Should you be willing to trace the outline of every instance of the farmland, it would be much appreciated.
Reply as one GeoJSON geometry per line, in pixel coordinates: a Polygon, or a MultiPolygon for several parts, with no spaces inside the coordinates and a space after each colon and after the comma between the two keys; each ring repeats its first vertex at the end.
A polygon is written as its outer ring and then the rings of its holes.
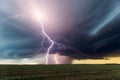
{"type": "Polygon", "coordinates": [[[0,65],[0,80],[120,80],[120,65],[88,65],[83,64],[79,65],[0,65]]]}

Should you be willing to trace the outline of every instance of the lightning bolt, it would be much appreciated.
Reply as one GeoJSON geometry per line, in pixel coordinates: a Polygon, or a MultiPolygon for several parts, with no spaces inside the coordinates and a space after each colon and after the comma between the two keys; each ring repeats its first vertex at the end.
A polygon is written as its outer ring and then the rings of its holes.
{"type": "MultiPolygon", "coordinates": [[[[51,44],[50,45],[47,50],[45,59],[46,63],[45,61],[46,66],[49,62],[50,49],[51,50],[53,48],[54,44],[59,44],[57,43],[53,40],[51,38],[45,31],[45,29],[42,19],[41,21],[42,17],[40,17],[39,21],[38,21],[40,25],[42,32],[41,33],[43,38],[42,39],[41,45],[39,51],[36,52],[36,54],[40,51],[42,46],[43,46],[45,36],[47,38],[51,44]]],[[[1,20],[0,24],[3,24],[6,20],[11,19],[16,19],[21,17],[22,18],[25,16],[21,15],[16,15],[14,16],[10,16],[5,18],[1,20]]],[[[57,55],[54,55],[54,59],[56,64],[59,64],[59,62],[57,58],[57,55]]]]}
{"type": "Polygon", "coordinates": [[[49,55],[50,51],[54,45],[55,43],[45,31],[44,25],[42,21],[42,20],[39,21],[40,23],[43,35],[49,40],[51,44],[50,45],[47,50],[46,55],[46,60],[45,64],[47,65],[48,63],[49,55]]]}
{"type": "Polygon", "coordinates": [[[59,63],[56,53],[54,56],[54,61],[55,59],[56,64],[60,64],[59,63]]]}

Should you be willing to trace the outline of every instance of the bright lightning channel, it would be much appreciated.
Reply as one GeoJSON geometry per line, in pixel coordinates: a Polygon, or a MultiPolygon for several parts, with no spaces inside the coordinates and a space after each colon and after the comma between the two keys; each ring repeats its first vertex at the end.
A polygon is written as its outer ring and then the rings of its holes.
{"type": "MultiPolygon", "coordinates": [[[[47,53],[46,53],[46,61],[45,64],[47,65],[49,61],[49,56],[50,54],[49,53],[50,53],[50,51],[54,45],[55,44],[57,43],[53,41],[48,34],[45,31],[44,25],[42,21],[42,16],[39,13],[36,14],[37,15],[39,22],[41,26],[42,33],[51,43],[50,46],[48,47],[48,49],[47,49],[47,53]]],[[[23,15],[15,15],[15,16],[10,16],[3,19],[0,21],[0,24],[3,24],[5,21],[9,19],[17,19],[17,18],[20,18],[20,17],[23,18],[24,16],[23,15]]],[[[56,64],[59,64],[58,60],[57,60],[57,56],[55,54],[54,59],[56,64]]],[[[41,46],[44,44],[41,44],[41,46]]],[[[43,43],[43,41],[42,42],[43,43]]],[[[43,37],[44,38],[44,37],[43,37]]],[[[44,39],[43,39],[44,40],[44,39]]]]}
{"type": "MultiPolygon", "coordinates": [[[[45,31],[45,27],[42,20],[42,16],[38,13],[36,13],[36,14],[38,18],[38,20],[41,26],[42,33],[50,42],[51,43],[47,50],[46,55],[46,60],[45,64],[47,65],[49,63],[49,59],[50,51],[56,42],[54,42],[51,38],[45,31]]],[[[54,61],[55,59],[56,64],[60,64],[59,63],[57,59],[57,56],[54,56],[54,61]]]]}
{"type": "Polygon", "coordinates": [[[54,56],[54,61],[55,59],[56,64],[60,64],[59,63],[56,53],[54,56]]]}

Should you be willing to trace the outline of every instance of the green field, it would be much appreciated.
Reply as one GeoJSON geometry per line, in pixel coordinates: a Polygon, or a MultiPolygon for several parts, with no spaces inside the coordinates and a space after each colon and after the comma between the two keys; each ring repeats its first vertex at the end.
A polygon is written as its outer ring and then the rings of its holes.
{"type": "Polygon", "coordinates": [[[0,68],[0,80],[120,80],[120,65],[1,65],[0,68]]]}

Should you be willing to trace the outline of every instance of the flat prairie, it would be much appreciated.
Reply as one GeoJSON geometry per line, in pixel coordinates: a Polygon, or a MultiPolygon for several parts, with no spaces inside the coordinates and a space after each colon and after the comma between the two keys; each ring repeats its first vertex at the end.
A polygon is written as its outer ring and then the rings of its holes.
{"type": "Polygon", "coordinates": [[[120,65],[116,64],[103,64],[105,65],[101,64],[97,65],[98,64],[92,65],[94,64],[79,64],[75,65],[71,64],[72,65],[0,65],[0,80],[120,80],[120,65]]]}

